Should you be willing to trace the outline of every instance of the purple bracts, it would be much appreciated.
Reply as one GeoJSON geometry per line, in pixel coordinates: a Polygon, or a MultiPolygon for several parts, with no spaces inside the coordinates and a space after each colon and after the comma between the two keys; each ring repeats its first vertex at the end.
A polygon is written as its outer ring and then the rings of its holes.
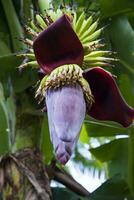
{"type": "Polygon", "coordinates": [[[55,89],[49,89],[46,94],[46,100],[48,115],[50,134],[52,142],[53,143],[57,159],[63,164],[65,164],[69,159],[75,146],[76,141],[77,142],[81,128],[85,115],[86,110],[86,106],[82,89],[80,85],[78,84],[70,84],[72,85],[68,85],[55,89]]]}
{"type": "Polygon", "coordinates": [[[95,67],[83,73],[84,78],[87,80],[90,86],[95,102],[92,106],[90,111],[88,111],[88,114],[96,119],[101,120],[106,120],[113,121],[117,122],[121,124],[125,127],[127,127],[133,123],[134,117],[134,109],[129,106],[125,101],[122,96],[116,83],[114,79],[110,73],[103,69],[99,67],[95,67]]]}
{"type": "Polygon", "coordinates": [[[54,69],[62,65],[69,64],[75,64],[82,65],[84,55],[84,51],[82,45],[72,27],[70,19],[67,15],[63,15],[63,16],[59,18],[56,22],[52,23],[48,28],[42,31],[39,35],[34,41],[33,46],[34,52],[38,63],[41,68],[45,73],[49,73],[54,69]]]}

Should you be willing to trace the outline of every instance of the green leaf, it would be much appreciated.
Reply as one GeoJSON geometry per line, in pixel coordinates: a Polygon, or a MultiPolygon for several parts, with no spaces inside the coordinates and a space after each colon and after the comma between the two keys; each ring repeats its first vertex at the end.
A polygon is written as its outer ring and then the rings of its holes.
{"type": "Polygon", "coordinates": [[[79,138],[82,143],[89,143],[89,138],[87,130],[85,123],[83,123],[82,128],[80,133],[80,137],[79,138]]]}
{"type": "Polygon", "coordinates": [[[2,43],[6,43],[4,44],[7,45],[10,50],[11,45],[10,42],[10,35],[8,25],[6,21],[6,17],[3,9],[1,1],[0,2],[0,9],[1,7],[0,14],[0,40],[4,42],[2,43]]]}
{"type": "Polygon", "coordinates": [[[53,156],[53,149],[50,139],[49,129],[47,115],[45,115],[42,123],[41,133],[40,146],[42,153],[44,157],[45,163],[49,163],[51,160],[53,156]]]}
{"type": "Polygon", "coordinates": [[[8,54],[10,55],[0,56],[0,79],[5,82],[7,82],[7,79],[10,77],[13,84],[13,89],[14,87],[15,92],[20,92],[31,86],[37,82],[38,78],[38,74],[36,69],[29,68],[25,69],[21,72],[19,72],[18,67],[22,61],[22,59],[14,54],[8,54]]]}
{"type": "Polygon", "coordinates": [[[125,74],[121,74],[119,78],[119,83],[121,91],[124,97],[128,103],[129,105],[134,106],[134,95],[132,95],[133,93],[133,85],[131,84],[130,77],[125,74]]]}
{"type": "MultiPolygon", "coordinates": [[[[125,16],[122,15],[115,18],[113,18],[108,29],[109,29],[108,32],[111,42],[115,51],[119,53],[118,54],[120,61],[121,64],[118,67],[118,71],[116,68],[115,71],[117,72],[116,75],[120,75],[121,73],[125,73],[131,76],[131,77],[133,81],[134,71],[134,58],[133,54],[134,50],[134,32],[126,16],[125,16]]],[[[118,63],[117,64],[118,66],[118,63]]]]}
{"type": "Polygon", "coordinates": [[[130,194],[130,190],[129,192],[128,186],[124,179],[123,179],[118,175],[117,175],[103,183],[99,188],[92,193],[91,197],[95,200],[123,200],[129,196],[130,194]]]}
{"type": "Polygon", "coordinates": [[[134,30],[134,11],[132,12],[127,14],[127,16],[131,25],[133,28],[134,30]]]}
{"type": "Polygon", "coordinates": [[[8,54],[12,53],[11,52],[9,48],[6,43],[2,40],[0,40],[0,55],[2,56],[8,54]]]}
{"type": "Polygon", "coordinates": [[[19,57],[18,57],[14,54],[6,54],[8,55],[0,56],[0,77],[1,79],[3,75],[7,76],[7,72],[8,74],[10,73],[14,70],[17,70],[17,68],[20,64],[22,61],[23,60],[19,57]]]}
{"type": "Polygon", "coordinates": [[[132,12],[134,8],[134,1],[132,0],[110,0],[112,1],[104,0],[100,0],[101,8],[101,10],[103,17],[109,17],[123,13],[125,13],[132,12]]]}
{"type": "Polygon", "coordinates": [[[127,153],[127,150],[124,152],[121,151],[124,149],[122,148],[127,149],[128,147],[127,148],[128,144],[128,138],[122,138],[120,139],[116,139],[108,143],[107,143],[95,148],[91,148],[90,151],[94,156],[102,162],[104,162],[116,159],[121,155],[121,152],[124,153],[127,153]]]}
{"type": "Polygon", "coordinates": [[[134,197],[134,128],[130,133],[128,143],[128,183],[130,188],[133,195],[134,197]]]}
{"type": "MultiPolygon", "coordinates": [[[[14,90],[14,91],[18,93],[19,92],[21,92],[28,88],[28,87],[35,86],[36,82],[37,84],[38,78],[38,74],[36,69],[28,68],[30,69],[26,69],[21,73],[18,72],[20,71],[16,71],[12,73],[11,74],[11,79],[13,84],[14,90]]],[[[33,93],[35,90],[37,89],[33,89],[33,93]]]]}
{"type": "Polygon", "coordinates": [[[109,175],[112,176],[118,173],[120,173],[122,176],[123,177],[127,179],[127,175],[128,159],[128,138],[120,138],[122,139],[117,139],[110,142],[106,144],[99,146],[100,147],[90,149],[90,151],[96,158],[102,162],[108,162],[109,175]]]}
{"type": "Polygon", "coordinates": [[[8,124],[5,112],[4,111],[3,107],[0,103],[0,155],[1,155],[8,152],[10,148],[9,145],[10,147],[9,142],[9,138],[8,133],[9,129],[8,128],[8,124]]]}
{"type": "Polygon", "coordinates": [[[8,121],[8,117],[6,105],[6,101],[5,101],[3,88],[1,82],[0,85],[0,155],[4,154],[8,152],[9,152],[11,143],[10,142],[9,131],[10,133],[8,121]]]}
{"type": "Polygon", "coordinates": [[[106,137],[104,136],[108,137],[118,135],[128,135],[129,133],[129,129],[130,131],[131,127],[127,129],[122,127],[119,125],[113,122],[102,121],[98,121],[88,117],[89,118],[86,118],[84,122],[85,122],[85,124],[87,132],[90,137],[106,137]]]}
{"type": "Polygon", "coordinates": [[[2,5],[5,13],[8,24],[10,31],[10,35],[11,33],[13,47],[15,52],[17,52],[24,49],[25,45],[21,42],[18,40],[23,37],[23,30],[21,26],[18,18],[16,14],[16,12],[14,6],[12,2],[12,0],[1,0],[2,5]]]}
{"type": "Polygon", "coordinates": [[[64,188],[60,188],[56,187],[58,188],[52,188],[53,200],[58,200],[62,199],[67,200],[83,200],[86,198],[83,198],[76,194],[72,192],[71,191],[64,188]]]}
{"type": "Polygon", "coordinates": [[[10,94],[10,97],[8,97],[6,103],[8,115],[8,119],[10,123],[9,122],[10,136],[11,139],[12,145],[15,139],[15,135],[16,121],[16,106],[14,101],[15,101],[12,94],[11,96],[10,94]]]}

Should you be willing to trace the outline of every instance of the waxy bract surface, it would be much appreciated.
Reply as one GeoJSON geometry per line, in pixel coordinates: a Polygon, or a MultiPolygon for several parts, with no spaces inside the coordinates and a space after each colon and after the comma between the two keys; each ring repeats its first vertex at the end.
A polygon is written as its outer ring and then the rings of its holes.
{"type": "Polygon", "coordinates": [[[34,40],[33,47],[36,58],[39,65],[45,73],[49,73],[50,72],[57,67],[58,67],[65,64],[75,64],[82,65],[84,55],[83,48],[76,34],[73,30],[69,17],[66,15],[61,16],[56,22],[52,23],[48,28],[41,32],[38,37],[34,40]]]}
{"type": "Polygon", "coordinates": [[[46,97],[46,101],[48,116],[50,132],[51,139],[54,146],[57,158],[61,161],[62,164],[65,164],[67,162],[71,155],[78,138],[83,121],[85,117],[86,107],[83,92],[79,84],[70,84],[72,85],[68,85],[55,89],[49,89],[47,92],[46,97]]]}
{"type": "Polygon", "coordinates": [[[92,106],[90,112],[89,110],[88,114],[96,119],[101,120],[108,120],[117,122],[121,124],[125,127],[129,126],[133,121],[134,119],[134,109],[133,109],[127,105],[127,104],[123,98],[114,79],[110,73],[106,71],[99,67],[97,67],[89,70],[83,74],[85,79],[87,80],[90,86],[93,96],[94,96],[95,102],[92,106]]]}

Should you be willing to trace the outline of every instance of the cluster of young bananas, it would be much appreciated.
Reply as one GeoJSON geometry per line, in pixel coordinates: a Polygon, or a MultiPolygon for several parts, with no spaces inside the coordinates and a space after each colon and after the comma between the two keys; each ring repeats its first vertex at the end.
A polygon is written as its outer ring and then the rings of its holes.
{"type": "Polygon", "coordinates": [[[50,75],[46,75],[42,80],[38,89],[36,92],[36,93],[35,97],[39,97],[39,104],[44,98],[47,90],[51,88],[57,88],[61,86],[63,86],[67,84],[74,83],[78,82],[81,86],[83,90],[85,97],[86,102],[91,106],[94,100],[92,95],[91,92],[90,87],[86,80],[84,79],[82,74],[83,72],[83,71],[78,65],[74,64],[69,64],[71,65],[67,65],[61,66],[53,70],[50,75]]]}
{"type": "MultiPolygon", "coordinates": [[[[104,45],[102,44],[101,43],[101,39],[98,39],[104,28],[97,29],[99,21],[99,20],[93,22],[93,18],[91,15],[87,20],[84,12],[79,16],[78,17],[76,13],[71,13],[69,10],[67,14],[68,14],[72,20],[72,26],[79,39],[81,42],[84,49],[84,58],[82,67],[83,69],[92,67],[97,66],[103,66],[107,65],[112,61],[118,60],[110,57],[112,53],[111,51],[100,50],[98,49],[104,45]]],[[[52,23],[58,19],[58,18],[64,14],[64,11],[58,9],[57,12],[52,11],[48,11],[45,16],[39,15],[38,13],[35,17],[36,19],[35,23],[34,21],[30,21],[29,26],[25,26],[26,31],[32,36],[32,39],[24,38],[26,39],[21,39],[27,46],[28,44],[28,52],[26,53],[22,53],[18,54],[18,56],[22,56],[26,58],[23,63],[19,66],[20,69],[23,68],[30,66],[35,68],[39,67],[34,55],[33,48],[33,39],[38,36],[39,33],[45,29],[52,23]]]]}
{"type": "Polygon", "coordinates": [[[98,28],[99,20],[93,21],[93,17],[91,15],[90,17],[86,19],[85,15],[84,11],[78,18],[76,13],[75,12],[72,24],[73,28],[82,44],[84,51],[83,69],[92,67],[97,66],[108,66],[111,61],[115,61],[118,60],[110,57],[113,53],[114,52],[102,50],[99,49],[105,45],[101,43],[101,39],[98,39],[104,29],[104,27],[99,29],[96,28],[98,28]]]}

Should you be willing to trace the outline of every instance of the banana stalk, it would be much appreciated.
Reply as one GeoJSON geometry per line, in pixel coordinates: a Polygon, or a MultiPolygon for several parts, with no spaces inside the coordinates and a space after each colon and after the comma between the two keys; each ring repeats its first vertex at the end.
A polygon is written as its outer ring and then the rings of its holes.
{"type": "Polygon", "coordinates": [[[18,40],[23,37],[23,31],[17,16],[16,13],[15,9],[11,0],[1,0],[7,20],[10,31],[11,34],[13,47],[15,52],[17,52],[25,48],[25,45],[18,40]]]}

